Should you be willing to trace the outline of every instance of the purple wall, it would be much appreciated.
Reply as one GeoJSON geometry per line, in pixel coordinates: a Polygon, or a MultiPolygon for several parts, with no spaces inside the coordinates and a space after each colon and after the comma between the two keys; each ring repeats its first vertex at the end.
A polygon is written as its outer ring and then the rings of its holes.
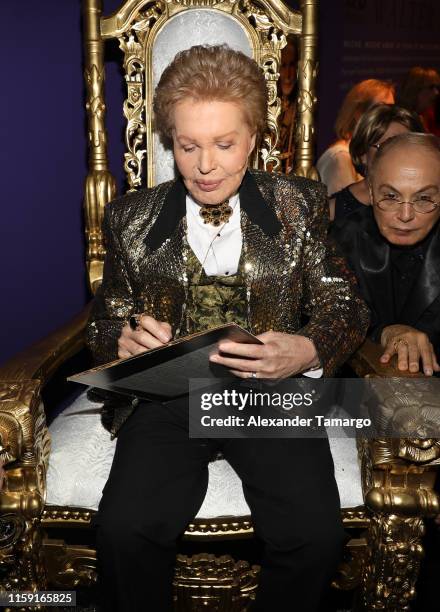
{"type": "MultiPolygon", "coordinates": [[[[4,270],[0,287],[2,327],[0,349],[0,363],[64,323],[82,308],[89,298],[86,284],[82,203],[87,154],[82,70],[81,15],[81,0],[45,0],[43,10],[41,3],[27,2],[24,10],[11,1],[2,7],[3,27],[3,94],[0,100],[0,113],[4,145],[1,153],[3,221],[0,227],[0,247],[4,270]]],[[[320,62],[318,144],[320,151],[333,139],[332,128],[337,110],[348,86],[356,80],[356,67],[363,67],[360,76],[396,77],[404,67],[419,61],[440,66],[440,47],[435,37],[440,8],[438,0],[331,0],[320,0],[320,62]],[[405,41],[405,49],[391,48],[398,41],[405,41]],[[383,47],[370,45],[371,41],[384,43],[383,47]]],[[[107,46],[107,92],[110,168],[117,178],[119,192],[123,187],[122,161],[124,149],[122,108],[124,85],[118,62],[121,56],[117,43],[113,42],[107,46]]],[[[103,0],[106,15],[118,7],[121,0],[103,0]]]]}
{"type": "Polygon", "coordinates": [[[440,69],[440,43],[438,34],[440,21],[440,0],[345,0],[331,1],[320,0],[320,81],[318,91],[320,103],[318,118],[318,154],[334,140],[333,126],[340,105],[349,88],[357,82],[370,78],[392,80],[397,86],[409,68],[418,65],[440,69]]]}
{"type": "Polygon", "coordinates": [[[83,182],[86,170],[84,120],[82,109],[82,76],[79,2],[73,1],[46,0],[43,10],[41,3],[27,2],[25,8],[15,1],[2,5],[2,94],[0,104],[1,130],[3,141],[0,162],[2,177],[2,200],[3,216],[0,232],[1,261],[4,265],[1,286],[1,325],[0,362],[65,322],[83,307],[86,302],[83,233],[81,209],[83,182]]]}
{"type": "MultiPolygon", "coordinates": [[[[27,3],[24,13],[16,3],[7,3],[2,10],[3,22],[6,26],[2,35],[3,79],[3,94],[0,100],[0,112],[3,143],[1,154],[3,221],[0,226],[0,255],[4,270],[0,288],[2,329],[0,333],[0,363],[63,324],[81,310],[90,298],[87,287],[85,261],[84,226],[82,207],[84,181],[87,171],[87,144],[85,123],[80,0],[46,0],[43,11],[40,3],[27,3]]],[[[123,89],[117,62],[119,51],[116,44],[109,44],[107,74],[110,95],[108,101],[110,124],[118,126],[110,133],[111,167],[122,183],[123,141],[121,137],[123,89]]],[[[105,2],[107,13],[119,6],[119,0],[105,2]]]]}

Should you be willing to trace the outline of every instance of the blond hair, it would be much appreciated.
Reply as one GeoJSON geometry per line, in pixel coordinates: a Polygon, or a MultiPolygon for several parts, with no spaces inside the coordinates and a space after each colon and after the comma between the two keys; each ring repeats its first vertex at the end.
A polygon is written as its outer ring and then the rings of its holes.
{"type": "Polygon", "coordinates": [[[235,51],[226,45],[198,45],[178,53],[173,60],[164,71],[156,88],[153,103],[155,127],[163,138],[170,139],[172,135],[174,106],[185,99],[192,99],[196,101],[214,100],[235,102],[240,105],[250,129],[260,137],[263,133],[266,126],[268,93],[264,74],[255,61],[239,51],[235,51]]]}
{"type": "Polygon", "coordinates": [[[374,79],[370,79],[359,82],[350,89],[345,98],[339,111],[335,124],[335,131],[338,139],[346,140],[350,139],[357,123],[363,113],[374,103],[378,96],[382,94],[395,93],[395,87],[391,82],[374,79]]]}

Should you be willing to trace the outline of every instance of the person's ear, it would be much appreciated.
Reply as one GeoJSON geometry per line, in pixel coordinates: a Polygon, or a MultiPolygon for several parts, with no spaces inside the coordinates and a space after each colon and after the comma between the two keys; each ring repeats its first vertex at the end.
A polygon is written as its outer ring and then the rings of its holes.
{"type": "Polygon", "coordinates": [[[257,135],[255,131],[251,136],[249,147],[248,156],[250,156],[254,149],[256,144],[256,137],[257,135]]]}

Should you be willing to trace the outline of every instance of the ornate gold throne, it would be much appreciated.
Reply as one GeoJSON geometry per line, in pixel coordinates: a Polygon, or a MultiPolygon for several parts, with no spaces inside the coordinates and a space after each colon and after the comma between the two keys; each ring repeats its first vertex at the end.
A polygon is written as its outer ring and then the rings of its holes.
{"type": "MultiPolygon", "coordinates": [[[[105,246],[102,241],[101,222],[105,204],[116,195],[115,182],[108,169],[104,93],[104,40],[117,37],[122,51],[127,89],[124,113],[127,120],[125,166],[129,190],[152,185],[172,177],[172,160],[153,132],[150,111],[152,93],[161,71],[179,49],[198,43],[226,42],[255,58],[265,72],[270,94],[267,131],[252,165],[277,170],[279,159],[277,147],[280,105],[277,95],[280,55],[288,34],[298,37],[298,104],[296,116],[295,173],[317,179],[313,166],[315,86],[317,67],[317,0],[300,0],[300,10],[294,12],[277,0],[128,0],[110,17],[101,17],[101,0],[84,0],[85,48],[85,73],[89,130],[89,170],[85,190],[88,274],[92,291],[98,286],[102,275],[105,246]]],[[[0,585],[2,589],[73,588],[92,586],[96,580],[96,563],[91,523],[112,457],[109,436],[100,424],[99,406],[84,403],[84,396],[77,398],[61,411],[56,403],[65,388],[57,384],[71,371],[87,367],[84,357],[84,330],[88,313],[87,309],[72,322],[6,364],[0,371],[0,452],[6,464],[7,479],[0,495],[0,585]],[[96,481],[94,502],[84,488],[82,476],[98,464],[102,467],[96,481]],[[69,477],[64,453],[69,444],[81,470],[69,477]],[[80,461],[84,446],[91,441],[94,453],[80,461]],[[78,431],[89,432],[93,422],[97,438],[79,436],[78,431]]],[[[438,502],[433,487],[440,451],[436,440],[383,439],[359,442],[359,468],[355,442],[336,448],[345,527],[353,534],[334,586],[344,589],[358,588],[356,608],[366,610],[409,610],[422,552],[423,518],[438,513],[438,502]]],[[[177,610],[247,610],[257,587],[259,567],[223,554],[202,553],[178,556],[175,580],[177,610]]],[[[217,488],[184,535],[187,541],[201,542],[206,548],[226,540],[229,553],[235,542],[252,537],[252,522],[240,500],[232,508],[222,501],[222,480],[235,478],[224,465],[210,473],[217,488]]],[[[378,348],[367,341],[351,362],[357,375],[391,376],[394,370],[378,366],[378,348]]],[[[231,489],[236,497],[240,484],[236,480],[231,489]]]]}

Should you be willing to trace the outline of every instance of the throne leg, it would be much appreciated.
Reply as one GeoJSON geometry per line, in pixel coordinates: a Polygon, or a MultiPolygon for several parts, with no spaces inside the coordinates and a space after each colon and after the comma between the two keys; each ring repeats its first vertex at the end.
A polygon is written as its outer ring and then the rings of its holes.
{"type": "Polygon", "coordinates": [[[421,517],[407,517],[394,514],[379,514],[373,513],[367,538],[367,555],[355,610],[369,611],[408,612],[410,608],[410,602],[415,596],[415,586],[418,575],[423,554],[421,539],[424,532],[424,525],[421,517]]]}

